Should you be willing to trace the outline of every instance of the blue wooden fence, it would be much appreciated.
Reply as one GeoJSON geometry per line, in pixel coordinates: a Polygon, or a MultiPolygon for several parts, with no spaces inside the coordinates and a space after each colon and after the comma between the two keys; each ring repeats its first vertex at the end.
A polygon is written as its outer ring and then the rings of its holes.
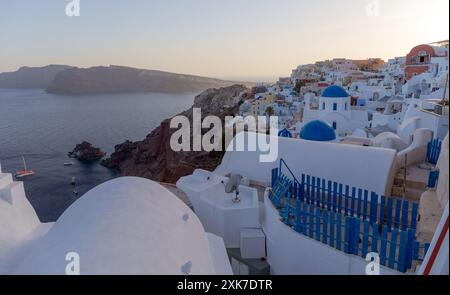
{"type": "Polygon", "coordinates": [[[427,159],[429,163],[433,164],[437,164],[440,154],[442,145],[442,141],[439,139],[434,139],[428,143],[427,154],[427,159]]]}
{"type": "Polygon", "coordinates": [[[372,252],[379,253],[381,265],[404,272],[412,267],[414,261],[422,261],[430,244],[420,245],[415,236],[417,223],[418,205],[414,203],[410,205],[408,201],[396,200],[382,196],[379,204],[377,195],[368,191],[307,175],[302,175],[301,180],[297,179],[283,160],[280,160],[280,168],[272,170],[272,190],[270,198],[274,206],[278,208],[282,221],[299,233],[346,253],[366,257],[367,253],[372,252]],[[282,173],[282,167],[286,167],[290,177],[282,173]]]}
{"type": "Polygon", "coordinates": [[[427,183],[428,188],[435,188],[438,182],[439,176],[439,171],[433,170],[431,170],[429,174],[428,185],[427,183]]]}
{"type": "Polygon", "coordinates": [[[393,228],[405,230],[410,229],[416,229],[418,216],[418,203],[382,196],[364,189],[353,187],[321,178],[303,174],[302,173],[301,180],[298,180],[283,160],[280,160],[280,168],[272,170],[272,187],[277,187],[276,182],[280,182],[281,186],[275,194],[279,197],[274,197],[273,201],[275,206],[279,208],[283,206],[282,198],[288,193],[295,198],[322,209],[326,209],[335,213],[340,213],[346,216],[357,217],[365,220],[369,220],[371,224],[376,222],[382,225],[387,225],[389,229],[393,228]],[[286,168],[288,176],[282,172],[284,167],[286,168]]]}

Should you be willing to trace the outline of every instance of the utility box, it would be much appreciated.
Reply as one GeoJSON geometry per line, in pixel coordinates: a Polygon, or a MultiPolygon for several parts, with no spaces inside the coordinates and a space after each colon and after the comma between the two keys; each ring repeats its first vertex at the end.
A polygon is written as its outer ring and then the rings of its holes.
{"type": "Polygon", "coordinates": [[[259,228],[244,228],[240,230],[240,247],[241,257],[244,259],[258,259],[266,257],[266,238],[264,232],[259,228]]]}
{"type": "Polygon", "coordinates": [[[252,259],[244,259],[241,257],[241,253],[239,248],[227,249],[228,254],[234,275],[248,275],[255,276],[266,275],[270,275],[270,266],[264,258],[252,259]]]}

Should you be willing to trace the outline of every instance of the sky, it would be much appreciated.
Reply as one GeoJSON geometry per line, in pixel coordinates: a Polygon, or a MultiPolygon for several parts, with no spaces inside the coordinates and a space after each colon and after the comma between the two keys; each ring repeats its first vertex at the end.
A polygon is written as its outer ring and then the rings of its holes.
{"type": "Polygon", "coordinates": [[[229,0],[77,0],[80,4],[80,16],[66,16],[66,6],[73,0],[0,0],[0,72],[13,71],[22,66],[41,66],[49,64],[65,64],[84,67],[112,64],[230,79],[249,80],[267,80],[282,76],[288,76],[297,65],[338,57],[361,59],[371,57],[389,58],[406,55],[414,45],[449,39],[449,0],[229,0]]]}

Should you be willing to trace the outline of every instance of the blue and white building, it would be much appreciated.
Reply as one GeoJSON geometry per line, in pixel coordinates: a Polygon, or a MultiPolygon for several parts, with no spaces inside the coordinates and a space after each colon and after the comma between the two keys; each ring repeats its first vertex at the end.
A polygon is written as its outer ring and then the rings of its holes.
{"type": "Polygon", "coordinates": [[[319,120],[324,122],[334,129],[338,137],[343,137],[352,134],[357,129],[368,127],[369,123],[369,118],[367,110],[363,109],[352,108],[351,103],[351,98],[347,91],[342,86],[333,85],[324,90],[318,100],[318,104],[306,103],[302,122],[297,124],[297,130],[300,132],[303,127],[310,121],[319,120]]]}

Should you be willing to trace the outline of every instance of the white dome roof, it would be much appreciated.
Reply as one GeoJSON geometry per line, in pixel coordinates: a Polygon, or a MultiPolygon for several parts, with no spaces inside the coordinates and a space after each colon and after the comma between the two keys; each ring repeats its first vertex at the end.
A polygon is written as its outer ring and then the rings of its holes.
{"type": "Polygon", "coordinates": [[[207,236],[198,218],[183,202],[159,184],[149,180],[131,177],[125,177],[110,181],[95,188],[86,194],[69,208],[45,236],[32,244],[21,262],[12,272],[22,274],[64,274],[68,263],[65,259],[68,252],[78,252],[80,259],[80,274],[183,274],[187,271],[191,274],[216,274],[207,236]]]}

